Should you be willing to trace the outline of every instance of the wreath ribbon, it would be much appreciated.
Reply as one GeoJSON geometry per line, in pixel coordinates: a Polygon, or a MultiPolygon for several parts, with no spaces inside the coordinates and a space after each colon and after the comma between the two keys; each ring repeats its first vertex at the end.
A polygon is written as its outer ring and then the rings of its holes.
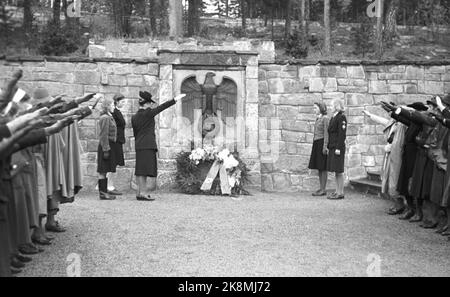
{"type": "Polygon", "coordinates": [[[231,193],[231,186],[230,186],[226,169],[223,163],[216,160],[212,165],[201,187],[202,192],[203,191],[207,191],[211,190],[214,181],[219,173],[220,183],[222,194],[226,194],[230,195],[231,193]]]}

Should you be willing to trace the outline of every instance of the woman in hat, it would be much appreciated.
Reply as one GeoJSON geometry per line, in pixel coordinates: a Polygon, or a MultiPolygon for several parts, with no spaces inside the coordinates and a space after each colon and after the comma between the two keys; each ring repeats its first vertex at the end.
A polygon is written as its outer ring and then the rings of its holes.
{"type": "Polygon", "coordinates": [[[309,164],[308,168],[311,169],[318,170],[318,174],[320,186],[320,189],[311,194],[314,196],[326,196],[326,187],[328,175],[327,169],[328,139],[328,131],[329,119],[327,116],[327,109],[325,103],[318,102],[314,103],[314,107],[317,118],[315,122],[314,131],[314,136],[312,150],[309,164]]]}
{"type": "Polygon", "coordinates": [[[140,92],[139,106],[139,110],[132,118],[132,126],[135,139],[136,161],[135,175],[138,186],[136,199],[143,201],[152,201],[154,200],[147,191],[147,177],[150,177],[150,190],[152,191],[156,189],[157,166],[157,147],[155,133],[155,118],[159,113],[172,106],[179,100],[185,96],[184,94],[178,95],[172,100],[166,102],[158,106],[156,104],[152,99],[152,95],[148,92],[140,92]]]}
{"type": "Polygon", "coordinates": [[[108,184],[107,173],[116,172],[117,161],[116,150],[113,149],[117,138],[117,128],[116,123],[112,115],[115,109],[114,100],[109,98],[103,98],[101,109],[100,117],[98,125],[99,129],[99,142],[97,154],[97,170],[99,178],[98,184],[99,190],[99,198],[102,200],[114,200],[116,197],[108,192],[108,184]]]}
{"type": "Polygon", "coordinates": [[[331,102],[333,109],[333,116],[330,121],[328,130],[329,136],[328,150],[327,167],[327,171],[335,173],[336,179],[336,191],[328,196],[327,199],[334,200],[344,199],[344,168],[346,145],[345,145],[347,125],[347,120],[344,114],[345,109],[343,101],[339,99],[336,99],[331,102]]]}
{"type": "MultiPolygon", "coordinates": [[[[111,149],[116,157],[116,161],[118,166],[125,166],[123,146],[126,142],[125,137],[125,132],[126,122],[122,113],[120,110],[123,106],[123,102],[124,96],[118,92],[113,98],[115,107],[112,115],[115,121],[117,129],[117,138],[113,145],[111,149]]],[[[113,182],[115,178],[116,173],[110,173],[109,180],[108,193],[112,195],[123,195],[119,192],[115,189],[113,182]]]]}

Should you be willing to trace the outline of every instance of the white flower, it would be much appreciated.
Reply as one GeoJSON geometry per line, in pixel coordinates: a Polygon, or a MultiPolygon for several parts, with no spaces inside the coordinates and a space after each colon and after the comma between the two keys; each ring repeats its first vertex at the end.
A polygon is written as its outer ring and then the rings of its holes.
{"type": "Polygon", "coordinates": [[[239,164],[239,163],[234,157],[231,153],[227,158],[224,159],[224,165],[227,170],[232,169],[238,166],[239,164]]]}
{"type": "Polygon", "coordinates": [[[230,154],[230,151],[227,149],[223,149],[222,151],[218,153],[218,158],[220,161],[224,161],[230,154]]]}
{"type": "Polygon", "coordinates": [[[193,161],[198,165],[200,161],[205,159],[206,155],[206,151],[205,150],[201,148],[196,148],[198,149],[193,150],[190,155],[189,157],[191,161],[193,161]]]}

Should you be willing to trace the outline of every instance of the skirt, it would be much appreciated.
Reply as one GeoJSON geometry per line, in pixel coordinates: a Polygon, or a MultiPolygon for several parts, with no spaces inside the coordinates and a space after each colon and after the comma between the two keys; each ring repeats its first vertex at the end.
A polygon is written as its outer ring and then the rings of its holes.
{"type": "Polygon", "coordinates": [[[308,168],[311,169],[315,169],[321,171],[326,171],[327,169],[327,155],[324,155],[323,152],[324,139],[318,139],[320,140],[315,140],[313,143],[311,155],[308,168]]]}
{"type": "Polygon", "coordinates": [[[146,149],[142,150],[136,150],[136,160],[135,175],[138,176],[157,177],[157,150],[153,149],[146,149]]]}
{"type": "Polygon", "coordinates": [[[431,184],[430,197],[430,201],[437,205],[441,206],[444,191],[445,183],[445,178],[446,172],[435,165],[434,164],[433,175],[431,184]]]}
{"type": "Polygon", "coordinates": [[[417,147],[414,143],[405,145],[402,157],[402,163],[399,176],[397,187],[399,194],[406,196],[410,196],[409,188],[409,184],[410,180],[413,175],[417,152],[417,147]]]}
{"type": "Polygon", "coordinates": [[[345,149],[343,150],[339,156],[335,154],[335,149],[333,148],[329,150],[329,152],[327,160],[327,171],[332,172],[339,173],[343,173],[344,171],[345,153],[345,149]]]}
{"type": "Polygon", "coordinates": [[[114,156],[115,154],[117,166],[125,166],[124,154],[123,149],[123,144],[115,141],[111,147],[111,151],[114,151],[114,156]]]}
{"type": "Polygon", "coordinates": [[[426,167],[428,159],[426,150],[423,148],[418,148],[416,155],[415,165],[413,171],[411,182],[410,193],[411,196],[415,198],[421,198],[422,196],[422,189],[424,174],[424,168],[426,167]]]}
{"type": "Polygon", "coordinates": [[[97,172],[102,174],[110,172],[116,173],[117,161],[116,151],[112,148],[116,146],[116,143],[112,141],[109,141],[110,148],[110,154],[109,158],[105,160],[103,157],[104,153],[99,143],[97,155],[97,172]]]}

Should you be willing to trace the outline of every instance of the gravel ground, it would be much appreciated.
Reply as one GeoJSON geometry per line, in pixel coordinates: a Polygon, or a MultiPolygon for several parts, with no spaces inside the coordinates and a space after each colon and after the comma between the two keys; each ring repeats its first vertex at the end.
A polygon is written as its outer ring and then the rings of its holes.
{"type": "Polygon", "coordinates": [[[65,276],[68,263],[67,256],[75,252],[81,257],[81,276],[315,276],[367,276],[368,256],[375,253],[381,258],[381,276],[450,276],[450,242],[433,232],[384,214],[390,202],[371,196],[349,193],[343,201],[329,201],[323,198],[310,197],[309,193],[281,194],[256,193],[236,201],[228,197],[194,196],[161,192],[156,202],[141,202],[134,200],[133,194],[120,197],[115,201],[99,201],[96,195],[79,196],[74,204],[62,205],[59,217],[60,222],[69,231],[58,235],[52,246],[46,248],[23,272],[21,276],[65,276]]]}

